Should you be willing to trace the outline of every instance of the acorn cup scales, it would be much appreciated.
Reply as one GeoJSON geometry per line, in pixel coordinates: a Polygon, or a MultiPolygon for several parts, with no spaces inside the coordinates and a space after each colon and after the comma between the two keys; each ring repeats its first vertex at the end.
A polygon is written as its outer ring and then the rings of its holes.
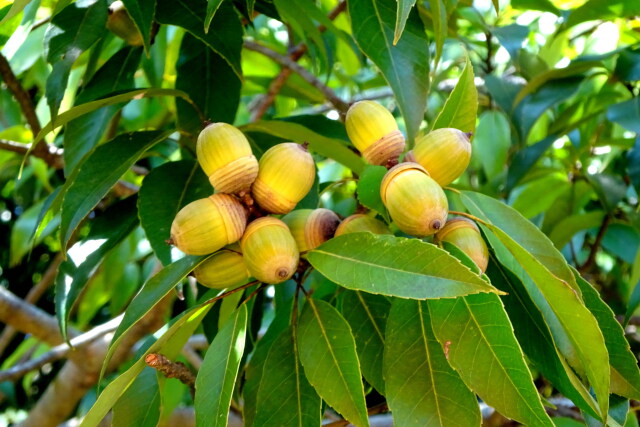
{"type": "Polygon", "coordinates": [[[207,175],[211,184],[217,192],[228,193],[237,193],[248,190],[258,175],[258,162],[252,152],[248,140],[240,130],[229,124],[223,123],[212,123],[203,129],[199,134],[196,147],[196,152],[199,163],[207,175]]]}
{"type": "Polygon", "coordinates": [[[429,175],[423,167],[416,163],[407,162],[399,164],[390,169],[382,180],[380,190],[382,200],[392,218],[400,230],[412,236],[421,237],[432,235],[444,226],[448,212],[448,201],[441,187],[429,175]]]}
{"type": "Polygon", "coordinates": [[[305,252],[314,249],[334,236],[336,229],[340,223],[340,220],[336,213],[328,209],[321,208],[317,209],[302,209],[291,212],[282,218],[283,222],[288,226],[295,240],[300,252],[305,252]]]}
{"type": "Polygon", "coordinates": [[[312,157],[304,145],[291,142],[279,144],[272,147],[264,153],[259,162],[259,172],[251,190],[254,199],[261,208],[270,213],[277,214],[284,214],[290,212],[304,198],[311,188],[315,179],[315,165],[312,157]]]}
{"type": "Polygon", "coordinates": [[[400,132],[393,116],[386,108],[374,101],[360,101],[353,104],[349,109],[346,116],[345,123],[347,133],[354,146],[361,152],[364,159],[367,163],[375,165],[385,165],[390,161],[395,161],[405,148],[405,140],[403,134],[400,132]]]}
{"type": "Polygon", "coordinates": [[[282,221],[273,217],[262,217],[251,222],[248,226],[241,240],[240,244],[246,265],[251,275],[263,283],[274,284],[280,283],[291,278],[296,271],[299,260],[299,251],[295,241],[287,225],[282,221]]]}
{"type": "Polygon", "coordinates": [[[171,243],[186,254],[193,255],[203,255],[212,253],[231,243],[238,241],[245,231],[247,216],[244,208],[238,200],[229,194],[219,193],[206,198],[197,200],[188,204],[178,212],[171,226],[171,243]]]}

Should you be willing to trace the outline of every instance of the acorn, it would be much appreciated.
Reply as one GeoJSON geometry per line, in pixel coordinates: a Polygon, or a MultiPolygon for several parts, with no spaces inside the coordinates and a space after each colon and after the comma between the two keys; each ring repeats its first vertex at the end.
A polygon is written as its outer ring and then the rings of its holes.
{"type": "Polygon", "coordinates": [[[304,145],[292,143],[283,143],[273,146],[264,153],[259,162],[259,172],[251,190],[254,199],[261,208],[270,213],[277,214],[284,214],[290,212],[306,195],[312,187],[315,177],[315,166],[312,156],[304,145]]]}
{"type": "Polygon", "coordinates": [[[283,222],[288,226],[300,252],[304,252],[314,249],[326,241],[332,238],[340,222],[340,220],[336,213],[328,209],[320,208],[318,209],[302,209],[291,212],[282,218],[283,222]]]}
{"type": "Polygon", "coordinates": [[[412,236],[421,237],[432,235],[444,226],[448,211],[448,202],[443,190],[429,175],[423,167],[416,163],[407,162],[399,164],[390,169],[383,178],[380,189],[381,198],[390,215],[400,230],[412,236]]]}
{"type": "Polygon", "coordinates": [[[427,170],[432,178],[441,186],[445,186],[456,180],[467,168],[470,162],[471,156],[471,150],[470,135],[453,128],[441,128],[430,132],[423,136],[418,138],[414,150],[414,156],[417,162],[427,170]]]}
{"type": "Polygon", "coordinates": [[[467,218],[457,217],[449,220],[441,230],[436,233],[436,241],[443,242],[448,242],[455,245],[471,258],[481,271],[481,273],[485,273],[488,263],[488,248],[476,224],[467,218]]]}
{"type": "Polygon", "coordinates": [[[251,275],[263,283],[276,284],[287,280],[292,277],[298,267],[299,257],[299,251],[294,238],[286,224],[282,221],[273,217],[262,217],[255,220],[248,225],[240,243],[245,263],[251,275]]]}
{"type": "Polygon", "coordinates": [[[222,193],[218,193],[206,198],[197,200],[186,205],[177,214],[171,226],[171,237],[169,242],[185,253],[192,255],[203,255],[212,253],[231,243],[238,241],[245,231],[247,216],[242,204],[233,196],[222,193]]]}
{"type": "Polygon", "coordinates": [[[194,274],[198,282],[207,287],[217,289],[234,288],[246,282],[249,277],[248,271],[238,244],[234,244],[223,249],[217,252],[201,264],[194,270],[194,274]]]}
{"type": "Polygon", "coordinates": [[[354,214],[343,220],[338,227],[335,233],[335,237],[345,234],[360,232],[370,232],[376,234],[392,234],[388,227],[382,221],[364,214],[354,214]]]}
{"type": "Polygon", "coordinates": [[[116,0],[109,6],[108,13],[109,13],[106,26],[109,30],[117,36],[125,40],[131,46],[143,46],[143,39],[137,27],[125,7],[122,1],[116,0]]]}
{"type": "Polygon", "coordinates": [[[225,123],[212,123],[205,127],[198,136],[196,151],[199,163],[209,178],[211,184],[217,192],[228,193],[238,193],[248,190],[258,175],[258,162],[252,152],[249,142],[242,132],[232,125],[225,123]]]}
{"type": "Polygon", "coordinates": [[[398,126],[393,116],[386,108],[374,101],[360,101],[353,104],[349,109],[346,115],[345,125],[348,136],[357,149],[361,152],[364,159],[367,163],[374,165],[385,165],[390,161],[396,160],[405,148],[405,139],[398,126]]]}

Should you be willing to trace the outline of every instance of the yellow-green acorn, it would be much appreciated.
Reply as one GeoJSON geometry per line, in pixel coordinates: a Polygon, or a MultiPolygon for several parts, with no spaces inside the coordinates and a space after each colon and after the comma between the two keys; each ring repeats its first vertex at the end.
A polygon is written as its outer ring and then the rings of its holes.
{"type": "Polygon", "coordinates": [[[467,168],[469,164],[471,156],[471,146],[469,135],[457,129],[451,128],[442,128],[432,131],[417,139],[414,150],[414,156],[417,162],[425,168],[433,179],[441,186],[445,186],[456,180],[467,168]]]}
{"type": "Polygon", "coordinates": [[[195,255],[203,255],[212,253],[231,243],[237,242],[244,233],[247,219],[245,210],[241,203],[231,195],[219,193],[206,198],[197,200],[183,207],[176,216],[171,226],[171,235],[170,242],[186,254],[195,255]]]}
{"type": "Polygon", "coordinates": [[[284,214],[290,212],[306,195],[312,187],[315,177],[315,165],[312,157],[304,145],[292,143],[283,143],[273,146],[264,153],[259,162],[259,172],[251,190],[254,199],[261,208],[270,213],[277,214],[284,214]]]}
{"type": "Polygon", "coordinates": [[[392,114],[383,106],[373,101],[360,101],[353,104],[349,109],[346,116],[345,123],[347,133],[354,146],[361,152],[364,159],[367,163],[375,165],[384,165],[391,160],[396,160],[405,148],[405,140],[403,134],[399,131],[398,126],[392,114]]]}
{"type": "Polygon", "coordinates": [[[392,234],[388,227],[382,221],[364,214],[354,214],[344,219],[338,227],[335,233],[335,237],[345,234],[360,232],[370,232],[376,234],[392,234]]]}
{"type": "Polygon", "coordinates": [[[228,193],[237,193],[248,190],[258,175],[258,162],[252,152],[249,142],[242,132],[232,125],[225,123],[212,123],[205,127],[198,136],[196,150],[198,161],[209,178],[210,182],[217,192],[228,193]]]}
{"type": "Polygon", "coordinates": [[[282,218],[283,222],[288,226],[295,240],[300,252],[305,252],[313,249],[333,237],[340,220],[338,216],[332,211],[328,209],[320,208],[318,209],[302,209],[293,211],[282,218]]]}
{"type": "Polygon", "coordinates": [[[207,287],[217,289],[234,288],[245,283],[249,277],[249,273],[245,264],[243,258],[239,245],[235,244],[223,249],[217,252],[201,264],[194,270],[194,274],[198,282],[207,287]]]}
{"type": "Polygon", "coordinates": [[[123,3],[124,2],[118,0],[113,2],[109,7],[109,13],[106,25],[109,30],[117,36],[125,40],[129,45],[136,46],[143,46],[143,39],[134,22],[130,16],[123,3]]]}
{"type": "Polygon", "coordinates": [[[295,241],[287,225],[282,221],[273,217],[262,217],[253,221],[248,225],[240,243],[245,263],[251,275],[263,283],[274,284],[280,283],[291,278],[296,271],[299,260],[299,251],[295,241]]]}
{"type": "Polygon", "coordinates": [[[441,187],[432,179],[424,168],[416,163],[407,162],[396,165],[388,171],[382,180],[380,190],[381,198],[390,215],[400,230],[412,236],[421,237],[431,235],[443,227],[446,221],[448,210],[448,201],[441,187]]]}
{"type": "Polygon", "coordinates": [[[489,258],[487,245],[482,237],[476,224],[467,218],[458,217],[449,220],[446,224],[436,235],[436,240],[441,241],[448,242],[455,245],[471,258],[483,274],[487,267],[489,258]]]}

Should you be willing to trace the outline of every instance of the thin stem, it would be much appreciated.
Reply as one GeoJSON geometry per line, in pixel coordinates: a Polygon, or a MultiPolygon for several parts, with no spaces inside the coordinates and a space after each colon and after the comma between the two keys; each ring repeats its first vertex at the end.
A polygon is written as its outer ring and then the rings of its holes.
{"type": "Polygon", "coordinates": [[[490,225],[491,224],[475,216],[464,212],[456,211],[449,211],[449,214],[463,216],[486,225],[490,225]]]}
{"type": "Polygon", "coordinates": [[[255,280],[236,288],[228,291],[213,298],[211,298],[202,303],[201,306],[203,306],[211,304],[215,302],[241,290],[242,290],[261,282],[257,280],[255,280]]]}
{"type": "Polygon", "coordinates": [[[591,248],[591,250],[587,259],[578,269],[581,274],[591,268],[595,262],[596,256],[606,231],[611,221],[612,217],[610,214],[607,214],[604,219],[599,229],[598,233],[594,242],[591,248]]]}

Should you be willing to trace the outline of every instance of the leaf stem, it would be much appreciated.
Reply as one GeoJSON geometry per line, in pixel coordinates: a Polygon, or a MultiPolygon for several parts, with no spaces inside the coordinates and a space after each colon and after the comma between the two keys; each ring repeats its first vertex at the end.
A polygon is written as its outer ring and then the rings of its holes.
{"type": "Polygon", "coordinates": [[[485,225],[491,225],[490,223],[468,213],[457,211],[449,211],[449,214],[463,216],[485,225]]]}

